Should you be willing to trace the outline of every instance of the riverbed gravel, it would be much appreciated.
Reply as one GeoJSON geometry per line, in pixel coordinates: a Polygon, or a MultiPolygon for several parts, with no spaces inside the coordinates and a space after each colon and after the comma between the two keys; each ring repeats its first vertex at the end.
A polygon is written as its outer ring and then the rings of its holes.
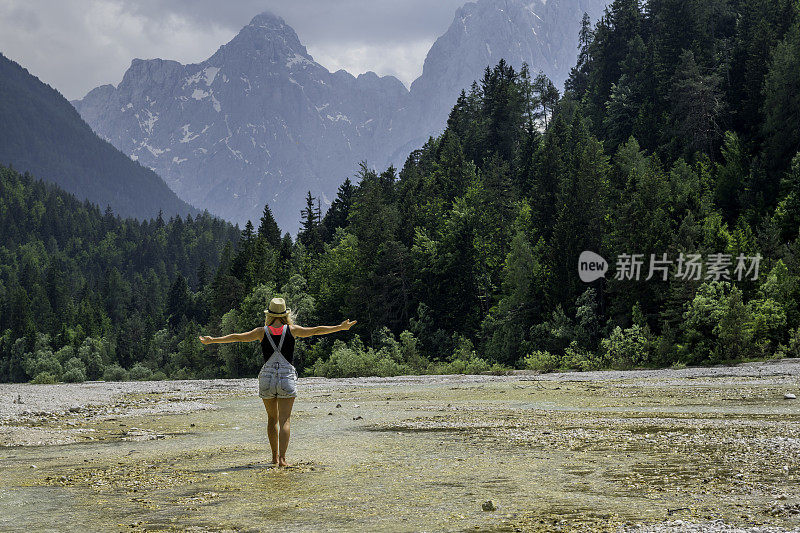
{"type": "Polygon", "coordinates": [[[294,468],[281,473],[265,464],[264,414],[255,379],[61,384],[56,385],[0,384],[0,461],[7,467],[0,483],[0,530],[29,531],[58,525],[62,510],[48,507],[42,495],[64,502],[82,502],[69,513],[72,527],[84,519],[133,531],[246,528],[275,505],[288,517],[256,528],[277,531],[289,523],[298,531],[315,531],[346,523],[360,531],[610,531],[632,533],[699,531],[757,533],[800,531],[800,403],[783,398],[800,392],[800,359],[785,359],[731,366],[650,370],[549,373],[517,371],[502,375],[437,375],[331,379],[308,377],[298,379],[299,396],[292,416],[294,468]],[[39,511],[22,512],[23,504],[39,511]],[[489,499],[494,510],[482,510],[489,499]],[[269,501],[260,497],[267,486],[269,501]]]}

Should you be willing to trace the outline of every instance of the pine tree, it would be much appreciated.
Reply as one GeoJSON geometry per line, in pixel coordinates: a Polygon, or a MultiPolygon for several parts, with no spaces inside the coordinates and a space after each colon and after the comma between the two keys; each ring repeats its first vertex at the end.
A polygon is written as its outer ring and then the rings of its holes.
{"type": "Polygon", "coordinates": [[[197,270],[197,286],[198,290],[202,290],[208,282],[208,276],[209,276],[207,264],[205,260],[201,260],[200,264],[197,270]]]}
{"type": "Polygon", "coordinates": [[[310,191],[307,191],[306,206],[301,212],[301,233],[309,235],[313,232],[317,225],[316,211],[314,205],[315,198],[312,196],[310,191]]]}
{"type": "Polygon", "coordinates": [[[717,164],[717,177],[715,189],[715,201],[727,222],[733,224],[738,217],[742,206],[741,202],[744,184],[749,168],[744,151],[738,136],[733,132],[726,132],[724,143],[722,148],[723,164],[717,164]]]}
{"type": "Polygon", "coordinates": [[[268,204],[265,204],[258,231],[258,236],[266,240],[271,247],[277,249],[280,245],[281,237],[281,233],[278,225],[274,218],[270,208],[268,204]]]}
{"type": "Polygon", "coordinates": [[[326,242],[330,242],[334,235],[337,228],[346,228],[348,224],[348,219],[352,204],[355,188],[349,178],[346,178],[343,183],[339,186],[336,197],[322,220],[322,224],[325,230],[324,235],[326,242]]]}
{"type": "Polygon", "coordinates": [[[241,233],[241,237],[244,242],[245,246],[251,245],[255,236],[253,223],[249,219],[246,224],[244,229],[241,233]]]}
{"type": "Polygon", "coordinates": [[[558,90],[550,79],[544,73],[539,73],[533,82],[533,86],[538,104],[542,110],[539,116],[543,121],[545,129],[559,99],[559,94],[558,90]]]}
{"type": "MultiPolygon", "coordinates": [[[[551,269],[553,276],[553,285],[549,288],[551,301],[564,303],[565,309],[571,309],[578,295],[584,290],[583,285],[574,272],[580,253],[585,250],[599,250],[607,223],[608,197],[608,176],[609,168],[608,159],[602,151],[602,146],[596,139],[589,137],[573,145],[574,161],[563,177],[557,204],[558,209],[551,241],[551,269]]],[[[574,123],[571,127],[573,137],[580,137],[578,124],[574,123]]]]}
{"type": "Polygon", "coordinates": [[[179,273],[170,290],[167,300],[166,312],[170,326],[177,327],[181,321],[189,312],[190,298],[187,284],[185,278],[179,273]]]}
{"type": "MultiPolygon", "coordinates": [[[[766,159],[772,172],[773,183],[777,182],[781,175],[790,168],[790,163],[800,149],[800,73],[800,19],[796,24],[788,31],[785,39],[776,46],[763,86],[764,101],[763,105],[764,121],[762,130],[765,138],[766,159]]],[[[764,193],[774,195],[775,188],[764,193]]],[[[800,18],[800,13],[796,16],[800,18]]]]}
{"type": "Polygon", "coordinates": [[[581,22],[581,28],[579,34],[579,41],[578,45],[579,51],[578,60],[576,66],[571,69],[570,74],[565,83],[565,91],[569,92],[577,99],[581,99],[587,90],[589,82],[588,75],[590,69],[591,58],[590,47],[594,39],[594,32],[591,25],[591,20],[588,13],[584,12],[581,22]]]}
{"type": "Polygon", "coordinates": [[[680,64],[675,74],[670,97],[674,105],[672,119],[679,135],[676,140],[684,146],[683,154],[690,156],[699,151],[708,155],[713,160],[721,136],[720,117],[726,105],[719,87],[722,80],[716,72],[706,73],[702,72],[691,51],[686,51],[681,55],[680,64]]]}
{"type": "Polygon", "coordinates": [[[319,209],[315,204],[315,199],[309,190],[306,199],[306,207],[301,212],[301,228],[298,234],[298,239],[306,248],[310,253],[315,254],[321,252],[322,248],[322,240],[320,230],[320,216],[319,209]]]}
{"type": "Polygon", "coordinates": [[[512,161],[519,133],[524,129],[527,106],[525,99],[525,92],[520,83],[519,76],[515,71],[513,67],[501,59],[494,69],[486,69],[482,81],[483,103],[483,113],[486,120],[487,129],[486,134],[486,145],[484,157],[494,152],[498,153],[504,161],[512,161]]]}

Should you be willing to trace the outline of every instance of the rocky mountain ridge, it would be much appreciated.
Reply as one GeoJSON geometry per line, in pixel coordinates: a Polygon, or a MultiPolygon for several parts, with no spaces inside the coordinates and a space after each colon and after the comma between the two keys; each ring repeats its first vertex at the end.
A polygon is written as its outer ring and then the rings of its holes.
{"type": "Polygon", "coordinates": [[[398,79],[369,72],[356,77],[342,70],[332,73],[311,58],[294,30],[279,16],[262,12],[205,62],[187,65],[163,59],[134,60],[118,86],[103,85],[73,104],[96,132],[126,154],[160,174],[179,196],[189,202],[242,225],[247,219],[257,220],[265,203],[269,203],[281,228],[295,232],[307,190],[329,203],[342,179],[353,175],[362,159],[382,170],[389,164],[402,165],[409,152],[430,136],[440,133],[458,93],[502,57],[517,68],[526,60],[534,73],[540,69],[561,85],[576,57],[578,25],[584,10],[596,17],[604,4],[599,0],[555,0],[528,2],[521,0],[482,0],[460,7],[448,31],[430,49],[422,73],[408,91],[398,79]]]}

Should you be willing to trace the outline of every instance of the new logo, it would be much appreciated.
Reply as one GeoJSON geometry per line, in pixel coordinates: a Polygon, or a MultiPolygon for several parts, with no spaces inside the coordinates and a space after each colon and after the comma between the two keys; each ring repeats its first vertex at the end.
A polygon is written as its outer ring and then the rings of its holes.
{"type": "Polygon", "coordinates": [[[604,275],[608,270],[608,264],[603,257],[596,253],[591,251],[584,251],[579,255],[578,267],[578,271],[581,281],[588,283],[605,276],[604,275]]]}

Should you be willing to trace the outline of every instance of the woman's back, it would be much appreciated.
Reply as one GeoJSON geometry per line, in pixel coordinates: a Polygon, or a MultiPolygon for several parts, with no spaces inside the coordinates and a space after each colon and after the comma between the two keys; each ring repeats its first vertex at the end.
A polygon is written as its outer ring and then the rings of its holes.
{"type": "Polygon", "coordinates": [[[279,345],[283,327],[285,327],[286,331],[282,347],[281,348],[281,353],[290,364],[293,364],[293,356],[295,345],[295,339],[290,330],[288,325],[282,324],[278,326],[265,326],[265,334],[261,344],[264,361],[267,361],[274,351],[272,344],[270,343],[268,335],[271,337],[276,346],[279,345]]]}

